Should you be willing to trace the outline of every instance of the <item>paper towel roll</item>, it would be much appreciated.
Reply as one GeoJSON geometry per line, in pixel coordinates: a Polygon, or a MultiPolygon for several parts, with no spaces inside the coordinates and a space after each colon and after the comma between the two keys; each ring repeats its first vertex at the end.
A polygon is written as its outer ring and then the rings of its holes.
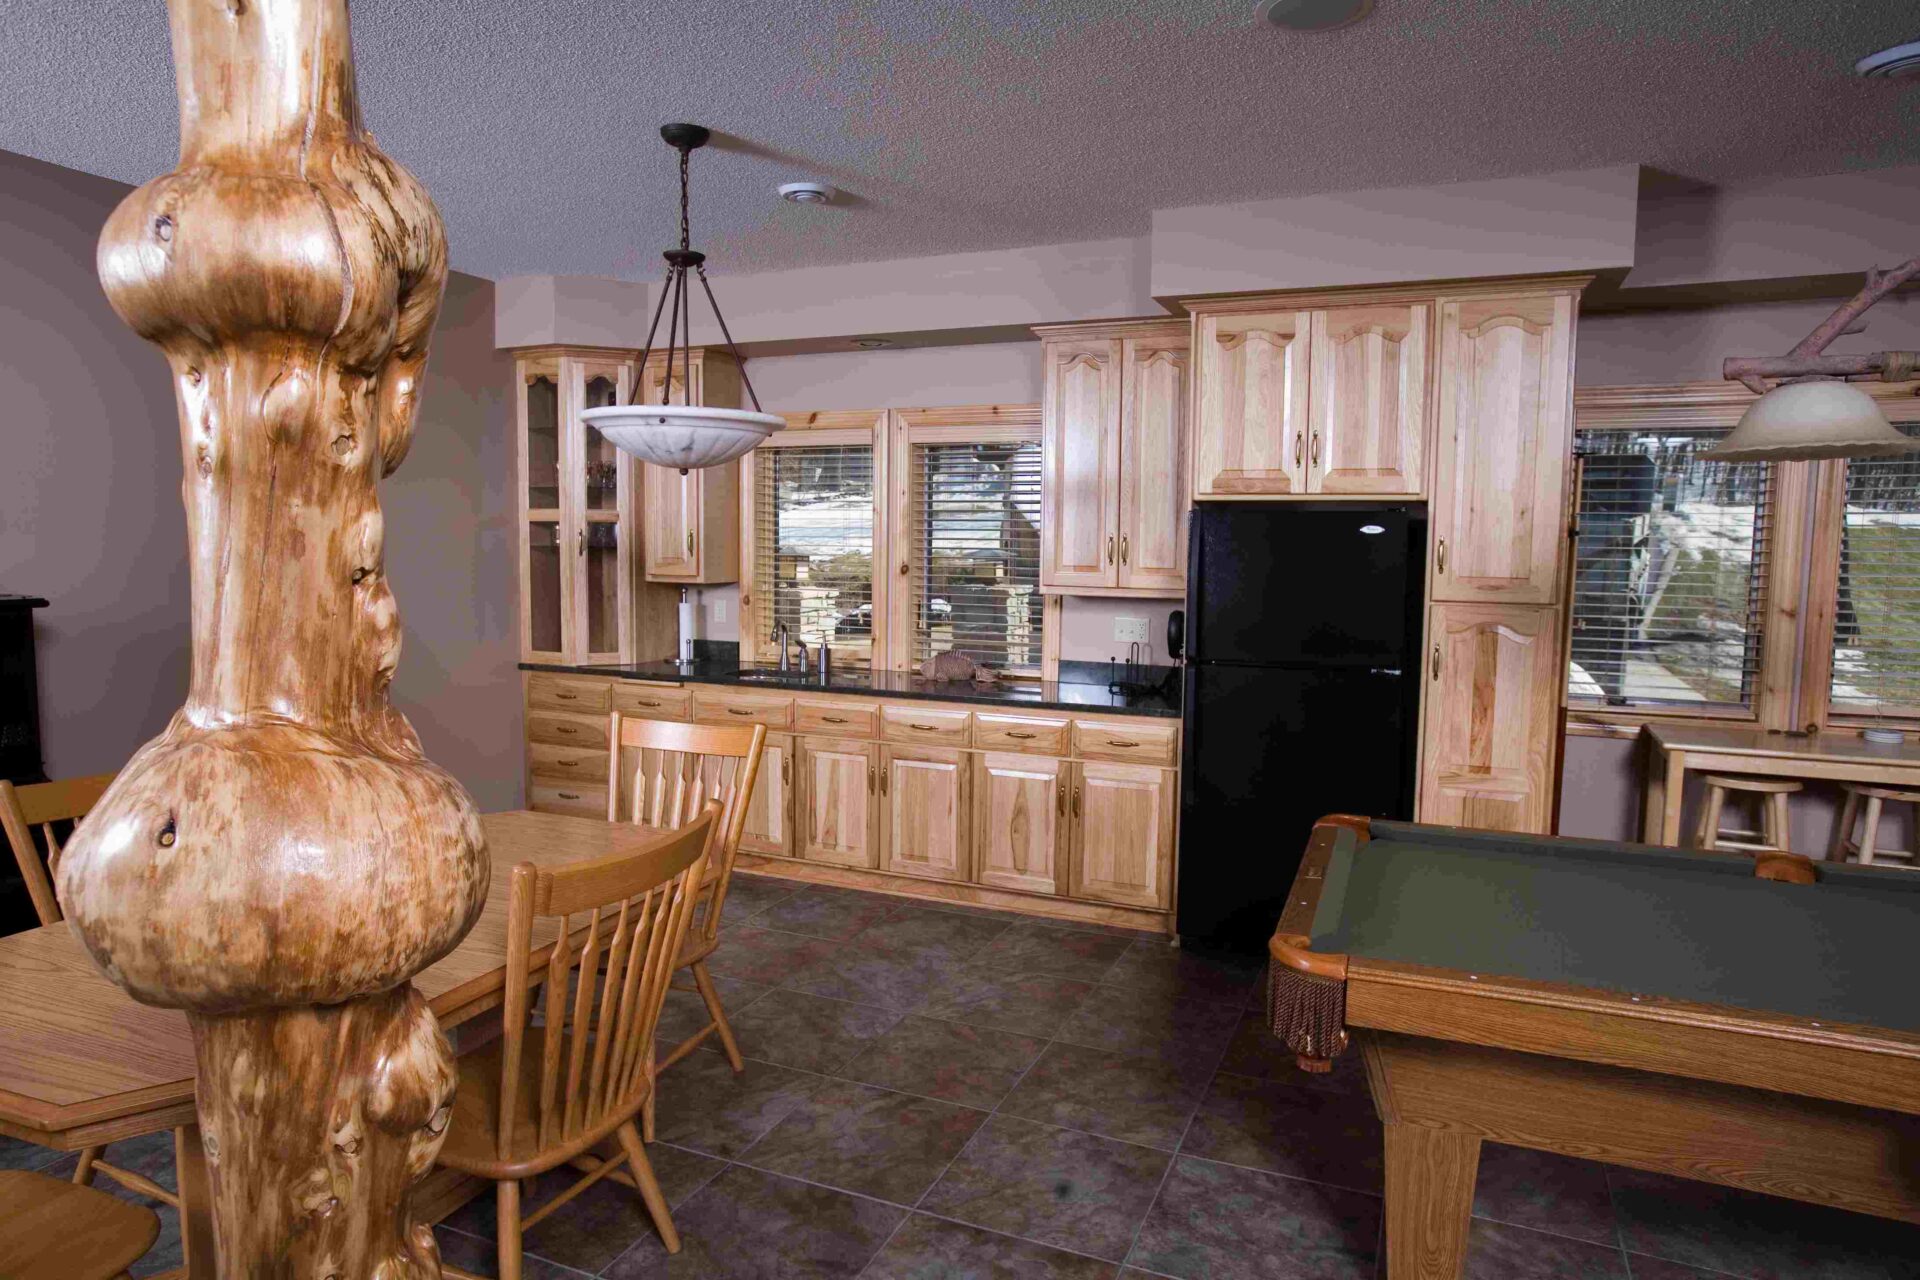
{"type": "Polygon", "coordinates": [[[678,604],[679,656],[682,661],[690,662],[693,657],[696,612],[694,602],[683,598],[678,604]]]}

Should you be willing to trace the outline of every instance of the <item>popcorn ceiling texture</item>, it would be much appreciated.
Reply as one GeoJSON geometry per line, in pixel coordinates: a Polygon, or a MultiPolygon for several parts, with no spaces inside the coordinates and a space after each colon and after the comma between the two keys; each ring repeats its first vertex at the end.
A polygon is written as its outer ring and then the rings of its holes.
{"type": "MultiPolygon", "coordinates": [[[[489,277],[531,272],[655,278],[675,215],[673,159],[654,131],[666,119],[710,124],[727,150],[695,160],[695,234],[718,274],[1142,234],[1153,208],[1639,163],[1702,182],[1920,162],[1920,85],[1857,80],[1850,68],[1857,57],[1920,33],[1902,0],[1811,7],[1798,0],[1382,0],[1373,18],[1349,31],[1295,36],[1254,24],[1254,0],[783,0],[357,0],[353,18],[366,117],[385,149],[422,178],[446,215],[455,269],[489,277]],[[778,202],[775,185],[805,176],[849,192],[847,203],[818,209],[778,202]]],[[[178,130],[162,0],[9,0],[0,49],[0,147],[135,184],[172,167],[178,130]]]]}

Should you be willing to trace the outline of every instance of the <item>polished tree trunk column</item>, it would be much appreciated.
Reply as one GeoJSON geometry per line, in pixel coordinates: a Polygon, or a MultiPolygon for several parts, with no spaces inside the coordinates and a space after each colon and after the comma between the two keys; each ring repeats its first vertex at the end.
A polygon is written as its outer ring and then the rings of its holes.
{"type": "Polygon", "coordinates": [[[410,1220],[409,1195],[439,1150],[455,1078],[447,1042],[409,978],[458,944],[485,901],[487,866],[477,814],[465,790],[428,760],[388,696],[401,634],[385,571],[377,482],[404,458],[446,262],[442,225],[425,191],[360,128],[345,0],[171,0],[171,23],[181,110],[181,163],[125,200],[103,231],[98,263],[108,297],[125,322],[165,351],[179,403],[192,592],[192,688],[166,731],[131,759],[66,851],[58,888],[67,916],[104,970],[140,1001],[187,1010],[199,1053],[198,1095],[223,1277],[394,1280],[440,1274],[431,1230],[410,1220]]]}

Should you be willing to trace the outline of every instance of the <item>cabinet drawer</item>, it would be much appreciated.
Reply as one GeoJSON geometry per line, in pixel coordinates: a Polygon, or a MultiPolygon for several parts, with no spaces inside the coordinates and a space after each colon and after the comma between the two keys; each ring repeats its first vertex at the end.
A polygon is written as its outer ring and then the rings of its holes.
{"type": "Polygon", "coordinates": [[[607,780],[609,765],[608,753],[602,749],[587,749],[543,743],[528,743],[529,769],[536,781],[592,783],[603,783],[607,780]]]}
{"type": "Polygon", "coordinates": [[[530,788],[530,807],[536,811],[566,814],[604,819],[607,815],[607,789],[604,784],[575,786],[536,780],[530,788]]]}
{"type": "Polygon", "coordinates": [[[921,709],[908,705],[885,705],[881,711],[882,735],[890,741],[941,744],[957,746],[967,746],[970,714],[962,711],[921,709]]]}
{"type": "Polygon", "coordinates": [[[609,724],[604,716],[535,710],[528,713],[526,719],[526,738],[533,743],[545,743],[596,751],[604,753],[609,741],[609,724]]]}
{"type": "Polygon", "coordinates": [[[774,728],[785,729],[792,725],[793,699],[783,696],[740,693],[711,693],[703,691],[694,696],[694,718],[700,721],[719,724],[760,723],[774,728]]]}
{"type": "Polygon", "coordinates": [[[623,682],[615,685],[612,691],[612,707],[624,715],[655,719],[684,720],[690,717],[692,702],[692,692],[683,688],[628,684],[623,682]]]}
{"type": "Polygon", "coordinates": [[[1165,725],[1137,720],[1121,721],[1075,720],[1074,725],[1074,752],[1080,758],[1144,763],[1170,767],[1176,763],[1176,729],[1170,724],[1165,725]]]}
{"type": "Polygon", "coordinates": [[[820,703],[801,700],[795,703],[795,726],[799,731],[842,737],[870,737],[876,734],[877,711],[873,704],[820,703]]]}
{"type": "Polygon", "coordinates": [[[529,676],[527,687],[527,703],[529,707],[582,713],[605,712],[609,709],[610,685],[609,680],[575,677],[546,673],[536,673],[529,676]]]}
{"type": "Polygon", "coordinates": [[[1033,717],[975,713],[973,744],[982,749],[1054,755],[1065,755],[1068,749],[1069,727],[1067,720],[1033,717]]]}

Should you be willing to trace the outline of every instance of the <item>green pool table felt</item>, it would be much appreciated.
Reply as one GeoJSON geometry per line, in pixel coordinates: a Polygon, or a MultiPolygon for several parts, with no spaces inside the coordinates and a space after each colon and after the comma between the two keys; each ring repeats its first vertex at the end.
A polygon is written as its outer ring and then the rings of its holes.
{"type": "Polygon", "coordinates": [[[1920,991],[1914,957],[1920,942],[1920,871],[1820,864],[1821,883],[1799,886],[1756,878],[1748,857],[1375,821],[1369,842],[1343,830],[1336,842],[1312,928],[1313,951],[1737,1007],[1822,1021],[1920,1032],[1920,991]]]}

